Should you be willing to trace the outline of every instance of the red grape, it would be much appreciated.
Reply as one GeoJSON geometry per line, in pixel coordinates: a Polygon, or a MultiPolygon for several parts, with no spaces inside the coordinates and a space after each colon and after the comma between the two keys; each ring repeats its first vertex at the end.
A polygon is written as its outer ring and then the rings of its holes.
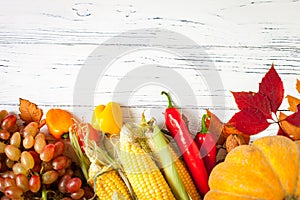
{"type": "Polygon", "coordinates": [[[58,178],[58,172],[54,170],[49,170],[42,174],[42,182],[47,185],[50,184],[51,184],[57,180],[58,178]]]}
{"type": "Polygon", "coordinates": [[[34,174],[34,176],[33,174],[29,180],[29,188],[31,192],[35,193],[39,191],[41,187],[41,181],[39,176],[34,174]]]}
{"type": "Polygon", "coordinates": [[[73,177],[75,178],[71,178],[70,181],[69,179],[66,185],[67,190],[69,193],[73,193],[78,191],[81,187],[82,183],[81,179],[77,177],[73,177]]]}
{"type": "Polygon", "coordinates": [[[19,174],[17,175],[16,176],[15,181],[17,186],[22,189],[23,192],[25,192],[29,190],[29,182],[27,178],[24,174],[19,174]]]}
{"type": "Polygon", "coordinates": [[[72,199],[77,200],[83,197],[85,192],[83,189],[80,189],[76,192],[71,193],[71,195],[70,195],[72,199]]]}
{"type": "Polygon", "coordinates": [[[8,115],[3,119],[1,124],[1,128],[8,131],[13,128],[14,128],[15,124],[16,124],[17,118],[14,114],[10,114],[8,115]]]}
{"type": "Polygon", "coordinates": [[[4,140],[8,140],[10,137],[10,132],[8,132],[8,131],[4,129],[0,129],[0,139],[4,140]]]}
{"type": "Polygon", "coordinates": [[[94,196],[94,192],[93,188],[89,187],[91,186],[86,185],[82,187],[84,190],[84,197],[87,199],[92,199],[94,196]]]}
{"type": "Polygon", "coordinates": [[[54,145],[55,145],[55,149],[54,158],[63,154],[65,146],[65,143],[61,141],[57,141],[54,145]]]}
{"type": "Polygon", "coordinates": [[[53,144],[47,144],[44,148],[42,152],[40,154],[40,159],[43,161],[48,162],[52,160],[54,155],[55,149],[55,145],[53,144]]]}
{"type": "Polygon", "coordinates": [[[60,156],[56,158],[52,161],[52,163],[53,169],[57,170],[61,170],[65,168],[67,164],[67,157],[65,156],[60,156]]]}
{"type": "Polygon", "coordinates": [[[66,187],[67,183],[71,178],[71,176],[67,174],[63,176],[62,177],[59,182],[58,185],[58,189],[61,193],[65,193],[67,192],[67,188],[66,187]]]}

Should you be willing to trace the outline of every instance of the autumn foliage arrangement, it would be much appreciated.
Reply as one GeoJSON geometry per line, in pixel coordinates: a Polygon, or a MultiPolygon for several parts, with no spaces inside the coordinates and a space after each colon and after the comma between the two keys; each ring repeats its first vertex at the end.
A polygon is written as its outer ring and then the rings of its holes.
{"type": "MultiPolygon", "coordinates": [[[[237,142],[248,143],[251,135],[254,135],[260,133],[266,129],[272,124],[278,124],[278,131],[277,135],[283,135],[294,140],[300,139],[300,115],[298,107],[300,103],[299,99],[288,94],[286,97],[290,106],[288,109],[292,112],[289,116],[279,110],[284,98],[284,87],[281,79],[274,67],[273,64],[269,70],[262,79],[261,83],[259,83],[259,89],[257,92],[249,91],[235,92],[231,91],[239,110],[231,117],[227,123],[222,123],[214,114],[209,111],[206,112],[215,120],[212,129],[218,129],[219,134],[218,143],[222,144],[228,137],[233,135],[238,138],[237,142]]],[[[300,83],[298,79],[297,81],[296,88],[300,94],[300,83]]]]}

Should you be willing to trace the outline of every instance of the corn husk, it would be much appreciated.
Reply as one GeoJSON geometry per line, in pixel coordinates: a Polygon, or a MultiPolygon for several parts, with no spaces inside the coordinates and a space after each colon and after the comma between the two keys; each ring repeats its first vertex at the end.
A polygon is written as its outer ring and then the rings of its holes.
{"type": "MultiPolygon", "coordinates": [[[[135,196],[129,183],[124,173],[120,164],[115,158],[117,150],[117,146],[114,145],[112,138],[108,138],[106,135],[101,132],[98,132],[99,136],[98,141],[91,140],[89,136],[90,132],[86,123],[75,123],[76,129],[74,127],[69,129],[70,139],[71,143],[75,150],[76,155],[78,159],[84,175],[90,185],[95,189],[96,187],[97,177],[109,172],[112,170],[116,170],[124,182],[129,191],[133,200],[135,196]],[[84,131],[84,149],[85,153],[83,153],[80,147],[77,137],[80,131],[84,131]],[[89,173],[89,171],[94,171],[97,173],[89,173]]],[[[122,195],[115,191],[114,195],[110,198],[123,200],[124,198],[122,195]]],[[[114,138],[118,142],[118,138],[114,138]]]]}

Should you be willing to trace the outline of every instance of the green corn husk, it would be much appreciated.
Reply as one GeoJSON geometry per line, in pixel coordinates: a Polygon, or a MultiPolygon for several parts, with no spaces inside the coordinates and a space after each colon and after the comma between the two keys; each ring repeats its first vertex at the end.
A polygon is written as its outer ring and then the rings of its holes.
{"type": "Polygon", "coordinates": [[[154,124],[154,120],[150,120],[147,125],[143,114],[142,117],[142,123],[146,129],[147,126],[146,137],[147,135],[147,142],[154,156],[158,163],[159,167],[161,167],[165,177],[176,199],[186,200],[190,200],[190,198],[178,173],[176,166],[168,147],[169,144],[168,144],[164,135],[158,126],[154,124]]]}

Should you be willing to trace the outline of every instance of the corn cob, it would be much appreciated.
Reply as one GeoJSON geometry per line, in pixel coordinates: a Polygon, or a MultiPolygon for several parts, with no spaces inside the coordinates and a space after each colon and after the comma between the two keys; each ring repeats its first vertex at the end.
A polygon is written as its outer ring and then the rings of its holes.
{"type": "Polygon", "coordinates": [[[116,170],[110,168],[106,168],[106,169],[97,164],[93,163],[90,165],[89,172],[89,177],[90,177],[88,181],[90,185],[94,186],[94,190],[96,194],[100,200],[111,200],[114,193],[118,193],[123,196],[126,200],[130,200],[131,198],[130,194],[128,189],[116,170]],[[93,182],[96,181],[96,183],[93,182]]]}
{"type": "Polygon", "coordinates": [[[138,200],[144,200],[154,199],[159,200],[176,200],[172,193],[167,183],[162,174],[151,157],[143,148],[143,143],[141,143],[128,139],[129,135],[133,134],[129,128],[124,125],[121,131],[120,142],[121,145],[120,150],[120,159],[127,177],[132,187],[138,200]]]}
{"type": "Polygon", "coordinates": [[[199,194],[193,181],[184,163],[179,157],[173,148],[169,144],[169,150],[175,163],[175,165],[177,169],[179,175],[187,192],[191,198],[193,200],[200,200],[201,198],[200,194],[199,194]]]}

